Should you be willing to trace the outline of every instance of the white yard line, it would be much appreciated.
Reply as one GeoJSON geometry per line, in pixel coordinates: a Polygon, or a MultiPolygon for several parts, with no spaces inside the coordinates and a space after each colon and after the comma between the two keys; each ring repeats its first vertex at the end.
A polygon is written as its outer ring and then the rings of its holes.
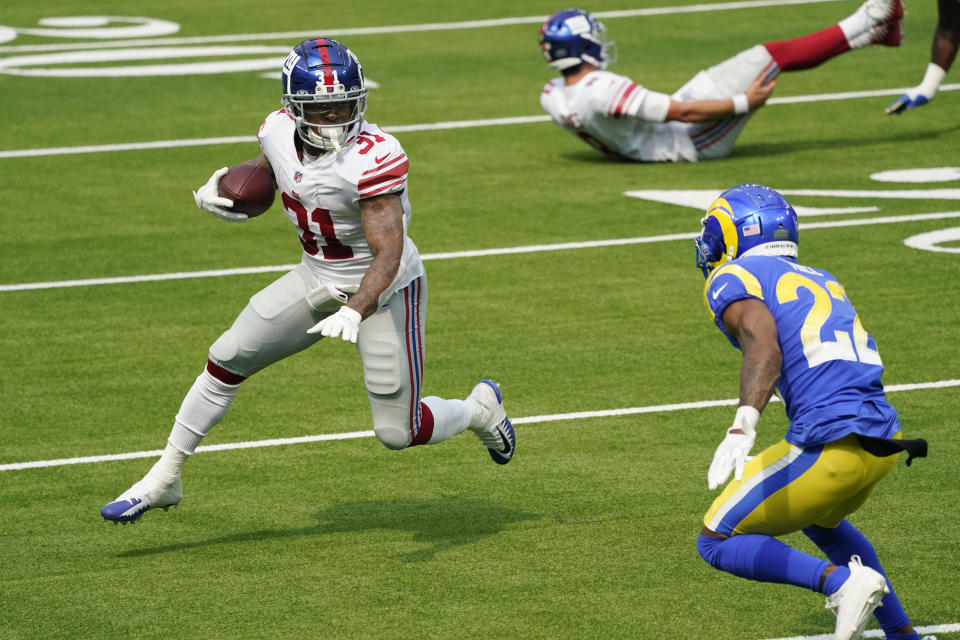
{"type": "MultiPolygon", "coordinates": [[[[48,148],[0,150],[0,159],[128,151],[234,144],[256,144],[256,136],[228,136],[224,137],[184,139],[48,148]]],[[[486,119],[438,122],[406,125],[387,126],[383,128],[393,134],[411,132],[449,130],[456,129],[550,122],[548,115],[535,115],[486,119]]],[[[789,104],[856,99],[888,96],[899,96],[909,89],[904,87],[887,89],[787,97],[770,99],[766,105],[789,104]]],[[[960,90],[960,83],[941,85],[940,92],[960,90]]]]}
{"type": "MultiPolygon", "coordinates": [[[[100,278],[9,284],[0,285],[0,293],[22,291],[162,281],[289,271],[295,264],[262,266],[188,272],[181,272],[100,278]]],[[[428,261],[567,250],[654,243],[691,239],[696,235],[695,231],[684,233],[639,237],[523,246],[422,254],[421,259],[428,261]]],[[[802,223],[799,227],[803,230],[911,222],[956,218],[960,218],[960,211],[931,213],[802,223]]]]}
{"type": "MultiPolygon", "coordinates": [[[[328,37],[354,36],[488,28],[527,24],[540,24],[546,20],[547,15],[451,22],[350,28],[333,28],[319,27],[306,31],[297,31],[170,38],[130,39],[108,42],[73,43],[38,45],[13,45],[0,47],[0,53],[13,53],[152,46],[230,43],[275,40],[300,40],[321,35],[328,37]]],[[[842,0],[747,0],[742,1],[684,6],[593,12],[596,18],[609,19],[704,12],[749,9],[790,5],[818,4],[842,0]]]]}
{"type": "MultiPolygon", "coordinates": [[[[512,418],[511,422],[515,425],[572,420],[589,419],[651,413],[658,413],[737,405],[738,399],[725,399],[616,409],[555,414],[512,418]]],[[[197,452],[207,452],[278,446],[360,438],[373,437],[375,433],[371,430],[331,434],[327,434],[200,446],[197,452]]],[[[107,462],[159,456],[163,450],[144,451],[114,454],[0,464],[0,472],[7,471],[107,462]]],[[[921,383],[916,383],[884,386],[887,392],[896,392],[946,388],[960,386],[960,379],[955,379],[921,383]]]]}
{"type": "MultiPolygon", "coordinates": [[[[960,623],[945,624],[922,626],[914,627],[918,634],[960,632],[960,623]]],[[[766,639],[769,640],[833,640],[835,634],[818,634],[820,635],[794,636],[788,638],[766,639]]],[[[885,633],[879,629],[872,629],[864,632],[861,637],[868,638],[885,638],[885,633]]]]}

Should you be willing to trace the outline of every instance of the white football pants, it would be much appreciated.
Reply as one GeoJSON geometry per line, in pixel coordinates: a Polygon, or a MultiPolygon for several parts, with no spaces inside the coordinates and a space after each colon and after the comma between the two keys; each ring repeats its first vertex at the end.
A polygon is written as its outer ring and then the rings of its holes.
{"type": "MultiPolygon", "coordinates": [[[[701,71],[671,96],[674,100],[685,101],[727,99],[744,92],[761,73],[766,74],[768,79],[775,78],[780,72],[764,45],[756,45],[706,70],[701,71]]],[[[700,158],[707,159],[723,158],[730,154],[738,137],[754,112],[732,115],[722,119],[684,124],[700,158]]]]}
{"type": "MultiPolygon", "coordinates": [[[[323,339],[320,334],[307,334],[306,330],[339,308],[339,302],[333,300],[318,310],[307,303],[304,296],[321,285],[306,266],[301,264],[254,295],[230,328],[211,346],[207,368],[196,380],[182,403],[169,442],[184,453],[192,454],[201,440],[226,413],[243,380],[266,367],[306,348],[323,339]]],[[[402,449],[412,445],[440,442],[467,429],[472,416],[463,400],[447,400],[435,397],[421,399],[424,348],[423,341],[427,302],[426,278],[421,276],[396,293],[360,324],[357,346],[361,358],[376,436],[389,449],[402,449]]]]}

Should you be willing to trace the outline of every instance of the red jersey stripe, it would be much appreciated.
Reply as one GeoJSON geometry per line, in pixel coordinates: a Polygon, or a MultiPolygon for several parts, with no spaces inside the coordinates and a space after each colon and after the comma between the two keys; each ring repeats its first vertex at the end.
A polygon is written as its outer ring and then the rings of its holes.
{"type": "Polygon", "coordinates": [[[401,186],[405,183],[406,177],[376,189],[364,190],[359,192],[360,197],[370,197],[388,190],[398,186],[401,186]]]}
{"type": "Polygon", "coordinates": [[[409,164],[406,160],[404,162],[378,174],[360,179],[358,186],[361,191],[385,182],[399,178],[405,178],[408,172],[409,164]]]}
{"type": "Polygon", "coordinates": [[[637,89],[638,85],[632,82],[631,84],[624,93],[622,97],[616,107],[613,113],[613,116],[618,118],[622,117],[623,108],[628,101],[630,97],[637,89]]]}

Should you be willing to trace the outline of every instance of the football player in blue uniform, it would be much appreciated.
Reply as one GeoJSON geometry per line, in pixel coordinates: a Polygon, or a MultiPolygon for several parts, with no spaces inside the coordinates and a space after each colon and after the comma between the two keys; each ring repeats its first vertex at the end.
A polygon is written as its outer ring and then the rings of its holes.
{"type": "Polygon", "coordinates": [[[709,489],[719,488],[734,472],[734,479],[708,509],[698,541],[699,554],[714,567],[748,579],[801,586],[827,595],[827,607],[837,615],[835,638],[845,640],[859,637],[873,610],[888,640],[920,640],[886,578],[872,544],[845,518],[862,505],[905,450],[911,458],[927,454],[924,440],[902,440],[898,414],[886,399],[881,379],[883,368],[874,338],[867,332],[838,279],[825,270],[797,263],[798,225],[795,210],[777,191],[761,185],[746,184],[727,189],[708,209],[696,244],[698,264],[707,279],[702,298],[716,325],[742,354],[739,406],[732,425],[716,451],[708,473],[709,489]],[[749,459],[758,418],[775,390],[784,402],[790,426],[783,440],[749,459]],[[828,562],[777,541],[775,537],[801,530],[826,554],[828,562]]]}

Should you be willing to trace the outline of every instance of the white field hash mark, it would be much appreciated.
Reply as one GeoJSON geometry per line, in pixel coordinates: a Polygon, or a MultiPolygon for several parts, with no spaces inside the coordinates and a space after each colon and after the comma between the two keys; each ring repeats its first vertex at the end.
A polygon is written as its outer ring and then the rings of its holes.
{"type": "MultiPolygon", "coordinates": [[[[725,406],[736,406],[739,399],[732,399],[697,401],[682,403],[615,409],[578,412],[511,418],[513,425],[622,416],[709,408],[725,406]]],[[[372,437],[375,433],[371,430],[263,440],[200,446],[196,452],[208,452],[267,447],[372,437]]],[[[161,456],[162,450],[144,451],[81,457],[0,464],[0,471],[8,471],[116,461],[161,456]]],[[[886,392],[896,392],[947,388],[960,386],[960,378],[923,383],[915,383],[884,386],[886,392]]],[[[775,395],[770,402],[779,402],[775,395]]]]}
{"type": "MultiPolygon", "coordinates": [[[[289,271],[297,265],[291,264],[185,272],[176,272],[157,274],[11,284],[0,285],[0,293],[47,289],[123,284],[240,275],[289,271]]],[[[693,239],[698,233],[692,232],[652,236],[550,244],[533,245],[436,253],[421,255],[422,260],[428,261],[554,251],[559,251],[654,243],[693,239]]],[[[912,222],[943,219],[960,218],[960,211],[902,215],[843,220],[801,223],[799,229],[804,230],[912,222]]]]}

